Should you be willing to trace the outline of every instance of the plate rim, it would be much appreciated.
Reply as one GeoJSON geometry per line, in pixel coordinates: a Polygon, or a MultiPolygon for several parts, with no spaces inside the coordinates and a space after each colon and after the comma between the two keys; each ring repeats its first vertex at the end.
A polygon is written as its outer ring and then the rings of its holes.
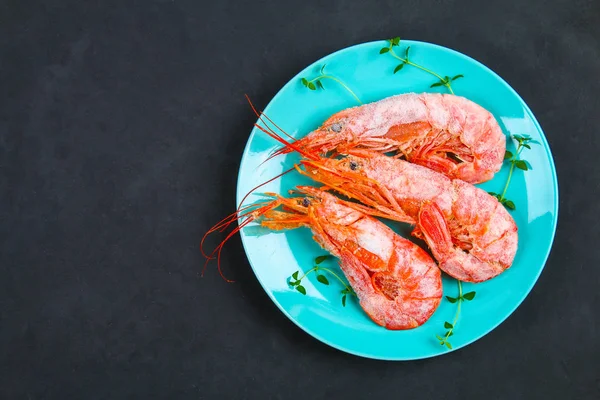
{"type": "MultiPolygon", "coordinates": [[[[481,62],[455,49],[429,42],[409,39],[401,39],[412,46],[421,44],[439,49],[468,60],[490,73],[499,81],[520,101],[535,127],[541,134],[542,144],[550,162],[554,200],[554,206],[550,241],[544,255],[542,265],[521,296],[501,320],[479,335],[474,337],[467,342],[444,352],[440,352],[419,357],[387,357],[374,355],[359,351],[349,349],[332,342],[319,334],[305,327],[284,308],[275,297],[271,290],[267,288],[258,273],[251,259],[244,235],[240,235],[243,249],[247,259],[257,280],[270,299],[283,314],[297,326],[312,337],[325,344],[342,352],[363,358],[387,361],[412,361],[432,358],[446,355],[473,344],[494,330],[512,316],[530,294],[546,265],[554,244],[558,222],[559,204],[559,198],[558,181],[554,159],[544,131],[529,106],[514,88],[504,79],[494,71],[481,62]]],[[[262,110],[266,110],[281,96],[285,89],[298,79],[302,73],[312,66],[321,63],[324,59],[359,48],[381,43],[386,40],[373,40],[359,43],[340,49],[321,57],[302,68],[283,85],[262,110]]],[[[236,182],[236,210],[241,200],[239,190],[243,164],[249,150],[251,142],[257,130],[253,125],[244,148],[238,169],[238,176],[236,182]]],[[[256,124],[261,120],[257,119],[256,124]]]]}

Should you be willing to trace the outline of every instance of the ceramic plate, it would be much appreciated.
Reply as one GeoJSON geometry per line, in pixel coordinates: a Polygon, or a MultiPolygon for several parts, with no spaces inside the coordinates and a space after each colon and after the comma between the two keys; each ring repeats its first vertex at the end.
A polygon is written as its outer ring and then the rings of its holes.
{"type": "MultiPolygon", "coordinates": [[[[424,42],[403,41],[395,49],[399,55],[410,45],[410,59],[444,76],[465,75],[452,83],[455,94],[463,96],[483,106],[495,116],[506,135],[529,135],[538,142],[521,154],[532,166],[530,171],[515,170],[507,194],[517,207],[512,213],[519,230],[519,248],[511,268],[497,277],[485,283],[464,285],[464,292],[477,291],[474,300],[464,303],[451,340],[453,350],[441,345],[435,336],[445,333],[444,322],[453,320],[457,307],[444,298],[433,316],[423,325],[413,330],[389,331],[377,325],[368,318],[355,300],[349,298],[344,308],[341,302],[341,285],[332,278],[328,286],[318,283],[313,275],[302,283],[307,293],[303,295],[288,285],[288,277],[297,270],[306,271],[313,266],[315,257],[326,253],[312,240],[311,232],[307,228],[275,233],[250,225],[241,231],[242,242],[250,263],[261,285],[276,305],[287,317],[313,337],[342,351],[369,358],[392,360],[412,360],[446,354],[472,343],[494,329],[516,309],[530,291],[541,273],[551,248],[556,228],[558,207],[557,179],[550,150],[541,128],[525,102],[504,80],[482,64],[456,51],[424,42]]],[[[310,79],[319,75],[321,67],[326,64],[325,72],[341,80],[365,103],[379,100],[392,95],[410,92],[448,92],[444,86],[430,88],[437,78],[408,64],[397,74],[392,73],[399,62],[389,54],[379,54],[388,42],[378,41],[353,46],[324,57],[306,68],[288,82],[266,107],[259,105],[270,118],[292,136],[299,138],[316,128],[330,115],[342,109],[357,105],[355,98],[338,83],[330,79],[322,80],[324,89],[310,90],[302,84],[301,77],[310,79]]],[[[300,158],[294,154],[279,157],[261,164],[280,145],[254,127],[251,133],[241,161],[237,190],[237,205],[250,189],[290,168],[300,158]]],[[[265,186],[259,190],[284,194],[298,184],[316,184],[294,172],[265,186]]],[[[505,163],[501,171],[490,181],[478,186],[487,191],[500,192],[507,179],[509,163],[505,163]]],[[[457,281],[445,276],[443,280],[444,295],[457,296],[457,281]]],[[[408,227],[401,224],[391,224],[403,237],[408,237],[408,227]]],[[[514,152],[516,142],[508,139],[506,147],[514,152]]],[[[259,198],[253,194],[243,204],[253,203],[259,198]]],[[[334,259],[322,264],[338,269],[334,259]]]]}

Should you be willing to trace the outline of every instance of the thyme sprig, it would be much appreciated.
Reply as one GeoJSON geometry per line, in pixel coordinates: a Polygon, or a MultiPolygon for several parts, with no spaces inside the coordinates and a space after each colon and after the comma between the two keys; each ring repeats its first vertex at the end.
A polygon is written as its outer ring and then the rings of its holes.
{"type": "Polygon", "coordinates": [[[310,90],[315,90],[320,89],[325,90],[322,81],[326,79],[333,80],[339,84],[350,93],[359,104],[363,104],[357,95],[351,90],[349,86],[340,79],[330,74],[325,73],[326,64],[323,64],[320,69],[320,73],[317,77],[310,79],[310,80],[304,77],[301,78],[301,83],[310,90]]]}
{"type": "Polygon", "coordinates": [[[301,276],[299,277],[300,271],[294,272],[288,280],[288,284],[303,295],[306,295],[306,288],[301,284],[303,279],[312,273],[314,273],[318,282],[325,285],[329,285],[330,283],[327,277],[321,272],[325,272],[336,278],[344,287],[341,291],[342,296],[341,300],[342,306],[346,307],[346,300],[348,295],[353,296],[357,296],[351,286],[334,271],[330,268],[319,266],[322,262],[332,257],[329,255],[324,255],[315,258],[315,265],[301,276]]]}
{"type": "Polygon", "coordinates": [[[402,70],[405,65],[409,65],[417,68],[437,78],[439,80],[431,84],[430,88],[441,86],[446,87],[451,94],[455,94],[452,87],[452,82],[465,76],[462,74],[458,74],[451,77],[447,76],[443,76],[425,67],[410,60],[409,56],[410,46],[405,47],[403,56],[399,56],[395,51],[394,48],[400,45],[400,37],[396,37],[391,39],[387,39],[389,45],[380,49],[379,54],[384,54],[388,53],[393,57],[402,62],[396,66],[393,72],[395,74],[401,70],[402,70]]]}
{"type": "Polygon", "coordinates": [[[512,178],[515,168],[525,171],[531,170],[532,168],[530,163],[526,160],[520,158],[521,152],[525,149],[531,149],[530,144],[538,144],[540,143],[534,140],[528,135],[513,135],[512,138],[517,141],[518,145],[514,154],[510,151],[506,151],[504,159],[510,163],[509,174],[503,190],[501,194],[493,192],[487,192],[491,195],[497,198],[500,203],[510,210],[515,210],[516,208],[514,202],[506,198],[506,194],[512,178]]]}
{"type": "Polygon", "coordinates": [[[457,308],[453,322],[451,323],[447,321],[444,322],[444,328],[447,330],[443,336],[437,335],[436,336],[441,346],[445,346],[449,349],[453,349],[449,339],[454,333],[458,320],[461,310],[461,305],[463,301],[470,301],[475,298],[476,292],[472,291],[464,294],[462,292],[462,286],[461,281],[457,281],[458,283],[459,293],[458,297],[445,296],[447,300],[451,303],[458,303],[457,308]]]}

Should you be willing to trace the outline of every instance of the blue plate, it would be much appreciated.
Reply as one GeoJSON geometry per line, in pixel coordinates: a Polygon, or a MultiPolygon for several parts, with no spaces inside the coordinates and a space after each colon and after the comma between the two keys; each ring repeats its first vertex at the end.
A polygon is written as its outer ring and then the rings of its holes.
{"type": "MultiPolygon", "coordinates": [[[[326,253],[312,240],[310,231],[306,228],[276,233],[266,231],[251,224],[241,231],[242,242],[251,265],[261,285],[276,305],[286,316],[309,334],[329,345],[346,352],[365,357],[390,360],[412,360],[446,354],[472,343],[494,329],[516,309],[530,291],[541,273],[551,248],[557,223],[558,203],[557,178],[549,146],[538,123],[527,105],[507,83],[484,65],[458,52],[432,44],[414,41],[403,41],[395,50],[401,56],[409,45],[411,60],[445,76],[465,75],[452,83],[455,94],[467,97],[492,112],[506,135],[529,135],[538,142],[521,153],[533,168],[529,171],[515,170],[506,196],[516,204],[516,210],[511,212],[519,229],[519,248],[511,268],[494,279],[484,283],[463,285],[464,292],[477,291],[473,301],[464,302],[451,341],[453,350],[441,345],[435,336],[445,334],[444,321],[453,321],[457,306],[444,299],[432,317],[423,325],[413,330],[389,331],[373,323],[362,310],[355,299],[349,297],[345,308],[341,303],[341,284],[333,279],[325,286],[316,281],[314,274],[303,281],[307,294],[303,295],[288,285],[288,277],[298,270],[306,271],[313,266],[315,257],[326,253]]],[[[340,79],[365,103],[406,92],[448,92],[444,86],[429,88],[436,78],[408,64],[398,73],[392,73],[398,63],[390,54],[378,54],[388,42],[378,41],[349,47],[325,57],[306,68],[288,82],[264,109],[265,114],[291,135],[299,138],[316,128],[331,114],[358,104],[353,95],[334,80],[322,79],[324,89],[310,90],[302,83],[301,78],[311,79],[319,75],[321,67],[326,64],[325,72],[340,79]]],[[[290,168],[300,158],[295,154],[281,156],[262,164],[272,151],[281,146],[254,127],[251,133],[242,158],[238,177],[237,204],[254,187],[290,168]]],[[[294,172],[265,186],[259,190],[284,194],[298,184],[316,184],[294,172]]],[[[506,163],[494,179],[479,186],[488,191],[501,192],[507,178],[510,163],[506,163]]],[[[443,287],[444,295],[456,296],[458,292],[457,281],[444,276],[443,287]]],[[[390,224],[407,238],[407,227],[400,224],[390,224]]],[[[338,269],[334,259],[322,265],[338,269]]],[[[508,150],[515,150],[515,140],[508,140],[508,150]]],[[[244,203],[248,204],[257,200],[258,196],[252,195],[244,203]]]]}

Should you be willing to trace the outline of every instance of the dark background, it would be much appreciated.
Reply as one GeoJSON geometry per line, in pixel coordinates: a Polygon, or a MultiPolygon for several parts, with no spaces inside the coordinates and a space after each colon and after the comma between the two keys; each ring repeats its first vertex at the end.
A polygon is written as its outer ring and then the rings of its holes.
{"type": "Polygon", "coordinates": [[[600,280],[597,189],[600,181],[599,144],[600,2],[582,0],[463,2],[406,0],[398,1],[251,2],[179,0],[42,2],[2,0],[0,10],[0,398],[16,398],[354,398],[465,399],[600,398],[600,321],[598,307],[600,280]],[[254,119],[243,96],[248,92],[256,103],[264,106],[293,75],[316,59],[348,45],[396,36],[441,44],[465,53],[486,64],[509,82],[530,106],[545,131],[557,165],[560,188],[560,218],[553,251],[535,288],[517,311],[493,332],[470,346],[442,357],[414,362],[385,362],[356,358],[328,347],[301,331],[272,304],[253,275],[237,236],[226,249],[222,267],[237,283],[225,284],[213,268],[200,279],[202,262],[197,243],[207,228],[235,207],[234,192],[240,158],[254,119]]]}

